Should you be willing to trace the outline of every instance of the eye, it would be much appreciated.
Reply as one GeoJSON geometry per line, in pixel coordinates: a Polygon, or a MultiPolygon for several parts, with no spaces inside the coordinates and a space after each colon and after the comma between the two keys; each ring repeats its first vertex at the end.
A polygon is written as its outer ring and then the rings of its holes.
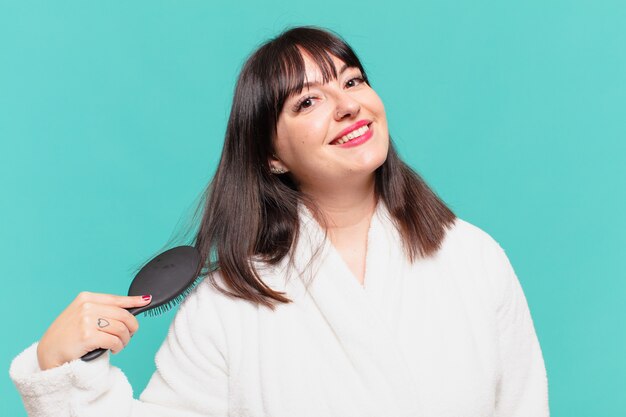
{"type": "Polygon", "coordinates": [[[364,82],[364,78],[359,76],[357,77],[352,78],[346,82],[346,86],[349,87],[353,87],[360,84],[364,82]]]}
{"type": "Polygon", "coordinates": [[[309,107],[313,104],[313,100],[316,98],[313,96],[307,96],[305,97],[304,97],[296,103],[293,109],[296,112],[298,112],[309,107]]]}

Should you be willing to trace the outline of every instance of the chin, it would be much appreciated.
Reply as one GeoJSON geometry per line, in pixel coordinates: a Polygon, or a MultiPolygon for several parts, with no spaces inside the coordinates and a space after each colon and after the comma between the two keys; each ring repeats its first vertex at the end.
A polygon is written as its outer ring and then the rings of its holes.
{"type": "Polygon", "coordinates": [[[386,159],[386,155],[383,157],[377,158],[373,158],[366,161],[362,161],[361,163],[352,166],[348,171],[353,175],[357,173],[370,174],[374,174],[377,169],[381,167],[384,163],[386,159]]]}
{"type": "Polygon", "coordinates": [[[359,170],[373,172],[381,166],[383,165],[387,158],[388,152],[388,148],[386,145],[384,149],[377,150],[374,152],[369,152],[360,156],[359,164],[362,168],[359,170]]]}

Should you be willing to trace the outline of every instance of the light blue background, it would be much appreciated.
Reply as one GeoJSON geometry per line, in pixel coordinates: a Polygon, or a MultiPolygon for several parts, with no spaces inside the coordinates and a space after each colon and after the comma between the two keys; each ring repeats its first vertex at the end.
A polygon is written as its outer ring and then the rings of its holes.
{"type": "MultiPolygon", "coordinates": [[[[336,30],[356,49],[385,104],[391,133],[405,159],[416,168],[459,216],[488,231],[506,250],[527,295],[548,370],[552,416],[626,416],[626,274],[620,264],[626,254],[625,222],[626,56],[626,6],[623,1],[531,1],[517,2],[436,0],[407,2],[378,1],[340,2],[323,0],[314,2],[237,2],[222,6],[208,1],[2,2],[0,6],[0,247],[3,286],[1,362],[6,375],[0,379],[2,416],[25,416],[19,397],[7,374],[11,359],[42,335],[52,321],[81,290],[125,294],[133,269],[164,246],[184,225],[218,161],[236,76],[246,56],[260,43],[290,25],[313,24],[336,30]]],[[[140,318],[141,330],[130,345],[111,361],[123,369],[139,395],[154,370],[153,359],[173,316],[173,312],[157,318],[140,318]]]]}

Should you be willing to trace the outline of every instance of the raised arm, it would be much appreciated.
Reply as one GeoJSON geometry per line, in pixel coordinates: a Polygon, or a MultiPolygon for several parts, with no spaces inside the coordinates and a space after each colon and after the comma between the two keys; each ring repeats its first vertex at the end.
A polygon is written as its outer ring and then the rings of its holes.
{"type": "Polygon", "coordinates": [[[117,416],[121,417],[166,416],[198,417],[205,416],[226,416],[228,412],[228,380],[223,331],[213,303],[209,282],[202,282],[182,303],[169,329],[168,335],[156,354],[155,360],[157,368],[139,399],[133,398],[133,390],[123,372],[109,363],[109,352],[90,362],[85,362],[78,358],[49,369],[41,370],[37,356],[38,343],[33,344],[12,361],[10,375],[22,397],[26,409],[30,417],[65,416],[117,416]]]}

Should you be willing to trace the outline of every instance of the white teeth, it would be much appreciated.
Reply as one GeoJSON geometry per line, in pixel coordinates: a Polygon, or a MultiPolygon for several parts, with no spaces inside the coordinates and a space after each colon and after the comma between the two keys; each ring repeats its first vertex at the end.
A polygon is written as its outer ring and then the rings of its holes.
{"type": "Polygon", "coordinates": [[[367,125],[362,126],[362,127],[351,132],[337,140],[337,144],[342,144],[362,135],[370,129],[367,125]]]}

